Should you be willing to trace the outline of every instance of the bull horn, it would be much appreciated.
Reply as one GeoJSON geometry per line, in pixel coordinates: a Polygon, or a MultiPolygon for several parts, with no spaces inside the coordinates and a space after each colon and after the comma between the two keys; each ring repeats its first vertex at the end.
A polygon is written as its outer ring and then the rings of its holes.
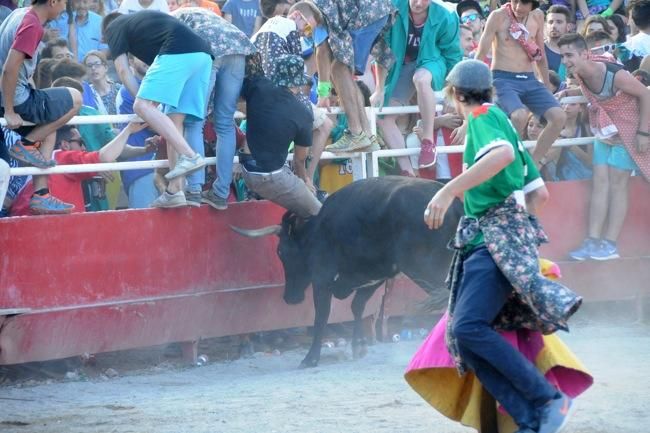
{"type": "Polygon", "coordinates": [[[256,238],[271,235],[277,235],[281,233],[282,227],[281,225],[277,225],[267,226],[262,228],[256,229],[245,229],[241,228],[231,225],[231,229],[239,234],[247,237],[256,238]]]}

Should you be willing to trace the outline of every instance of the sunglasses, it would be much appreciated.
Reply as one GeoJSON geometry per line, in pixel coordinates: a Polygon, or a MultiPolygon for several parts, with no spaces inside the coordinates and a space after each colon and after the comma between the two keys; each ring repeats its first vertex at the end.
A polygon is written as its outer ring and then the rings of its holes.
{"type": "Polygon", "coordinates": [[[461,23],[466,24],[470,22],[473,22],[479,19],[479,15],[476,13],[468,15],[467,15],[461,18],[461,23]]]}
{"type": "Polygon", "coordinates": [[[73,143],[71,142],[76,142],[80,147],[84,147],[86,146],[84,140],[80,138],[81,139],[71,139],[66,141],[73,143]]]}

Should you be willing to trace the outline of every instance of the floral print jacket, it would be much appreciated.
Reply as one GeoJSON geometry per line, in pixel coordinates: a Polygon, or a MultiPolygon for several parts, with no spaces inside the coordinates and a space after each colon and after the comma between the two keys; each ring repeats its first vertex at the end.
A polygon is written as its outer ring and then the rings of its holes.
{"type": "MultiPolygon", "coordinates": [[[[311,0],[321,12],[326,22],[328,33],[328,42],[335,59],[354,69],[354,53],[350,31],[360,29],[384,17],[391,15],[395,9],[390,0],[311,0]]],[[[372,54],[385,69],[390,69],[394,60],[384,36],[389,30],[392,24],[391,16],[373,47],[372,54]]]]}
{"type": "Polygon", "coordinates": [[[540,274],[537,247],[548,240],[536,217],[532,216],[511,196],[505,202],[492,208],[480,219],[464,217],[460,220],[455,238],[451,241],[449,247],[456,250],[447,280],[450,295],[448,309],[449,317],[446,335],[447,345],[460,373],[464,373],[465,368],[459,355],[456,342],[451,330],[457,291],[461,283],[460,278],[464,255],[464,247],[481,231],[484,236],[486,246],[496,264],[513,287],[513,293],[494,322],[494,327],[503,330],[529,329],[549,334],[559,330],[568,330],[568,320],[578,309],[582,302],[582,298],[566,287],[545,277],[540,274]]]}
{"type": "Polygon", "coordinates": [[[210,44],[212,52],[215,59],[230,55],[242,55],[247,56],[256,52],[256,48],[244,33],[227,21],[208,9],[197,7],[184,7],[176,10],[171,14],[186,24],[200,36],[210,44]]]}

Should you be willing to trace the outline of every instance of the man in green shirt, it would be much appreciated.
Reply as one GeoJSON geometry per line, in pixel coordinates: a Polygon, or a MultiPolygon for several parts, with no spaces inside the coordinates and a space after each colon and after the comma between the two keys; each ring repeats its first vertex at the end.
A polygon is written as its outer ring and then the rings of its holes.
{"type": "Polygon", "coordinates": [[[525,208],[525,189],[533,189],[539,182],[534,167],[517,134],[505,113],[489,103],[492,96],[492,76],[486,64],[475,60],[466,60],[457,64],[448,75],[447,96],[454,101],[457,110],[467,121],[466,147],[463,158],[464,172],[448,183],[433,198],[424,213],[424,221],[432,230],[441,227],[446,212],[455,197],[464,195],[465,218],[454,245],[462,248],[460,271],[451,278],[458,283],[453,286],[449,311],[448,344],[461,372],[467,367],[474,372],[482,384],[505,409],[519,427],[518,433],[558,433],[566,423],[573,401],[552,386],[535,366],[496,332],[495,327],[501,320],[512,298],[516,297],[528,307],[525,313],[532,313],[535,326],[549,317],[551,329],[563,329],[567,318],[580,306],[580,299],[567,291],[561,300],[557,295],[565,288],[553,287],[539,281],[534,229],[525,208]],[[547,312],[531,301],[530,293],[524,290],[535,291],[532,298],[545,297],[551,301],[547,312]],[[529,286],[516,283],[533,279],[541,284],[529,286]],[[521,268],[527,272],[519,274],[508,267],[521,268]],[[472,224],[477,235],[467,233],[472,224]]]}

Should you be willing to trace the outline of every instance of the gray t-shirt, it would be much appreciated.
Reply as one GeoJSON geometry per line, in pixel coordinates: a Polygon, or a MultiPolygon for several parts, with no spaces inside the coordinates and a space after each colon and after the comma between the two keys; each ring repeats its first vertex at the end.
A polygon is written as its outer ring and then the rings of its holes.
{"type": "MultiPolygon", "coordinates": [[[[0,65],[4,65],[15,40],[17,32],[25,16],[30,8],[15,9],[0,25],[0,65]]],[[[14,100],[14,106],[20,105],[28,99],[31,87],[29,81],[35,70],[38,58],[38,53],[34,53],[33,57],[26,57],[21,66],[19,71],[14,100]]],[[[0,103],[4,106],[3,98],[0,98],[0,103]]]]}

